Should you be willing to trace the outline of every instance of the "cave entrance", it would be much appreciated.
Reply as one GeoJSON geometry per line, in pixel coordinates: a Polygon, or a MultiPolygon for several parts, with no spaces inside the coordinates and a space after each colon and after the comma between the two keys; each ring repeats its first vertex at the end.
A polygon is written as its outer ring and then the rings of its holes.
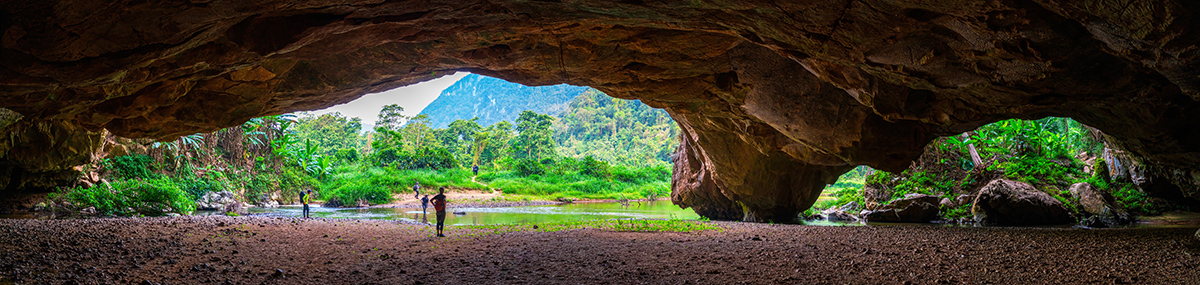
{"type": "MultiPolygon", "coordinates": [[[[421,199],[436,195],[439,188],[448,188],[453,203],[514,206],[571,202],[579,200],[613,200],[606,207],[620,207],[629,215],[613,215],[600,209],[564,207],[546,215],[575,220],[585,218],[698,218],[697,214],[661,200],[670,194],[672,155],[679,144],[680,128],[665,111],[647,106],[639,101],[613,98],[594,88],[564,84],[532,87],[478,74],[460,73],[424,83],[368,95],[348,103],[321,110],[255,118],[240,126],[182,137],[174,141],[122,140],[129,152],[88,166],[91,184],[68,190],[51,201],[56,205],[83,204],[71,199],[110,187],[132,187],[149,180],[148,187],[176,194],[130,207],[101,207],[91,210],[104,215],[162,214],[168,212],[186,212],[193,201],[201,214],[255,214],[305,216],[304,210],[296,206],[307,198],[320,206],[310,213],[316,217],[385,218],[419,221],[421,199]],[[344,207],[391,205],[384,210],[348,211],[344,207]]],[[[528,213],[493,210],[483,214],[466,211],[451,218],[451,224],[506,223],[527,218],[528,213]]]]}
{"type": "Polygon", "coordinates": [[[926,146],[923,154],[906,169],[898,173],[879,171],[863,166],[853,169],[825,188],[817,202],[805,215],[836,220],[856,220],[890,222],[918,222],[941,221],[953,223],[973,223],[985,216],[984,209],[972,209],[973,205],[981,195],[981,190],[994,181],[1002,179],[1012,181],[1052,199],[1049,203],[1061,203],[1071,214],[1084,217],[1108,215],[1108,211],[1127,213],[1131,216],[1151,216],[1174,210],[1188,210],[1192,205],[1154,197],[1169,194],[1162,190],[1163,186],[1151,183],[1147,171],[1136,158],[1110,144],[1103,133],[1069,118],[1049,117],[1036,120],[1011,119],[992,123],[958,135],[938,138],[926,146]],[[1105,205],[1089,205],[1090,194],[1097,194],[1105,205]],[[933,204],[923,208],[922,203],[933,204]]]}

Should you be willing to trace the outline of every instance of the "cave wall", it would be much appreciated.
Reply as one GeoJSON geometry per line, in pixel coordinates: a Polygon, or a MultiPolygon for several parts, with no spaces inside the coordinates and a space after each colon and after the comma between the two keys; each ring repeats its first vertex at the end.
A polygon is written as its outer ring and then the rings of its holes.
{"type": "MultiPolygon", "coordinates": [[[[1199,24],[1191,16],[1200,4],[1190,1],[732,1],[269,1],[10,1],[0,4],[0,106],[22,114],[27,122],[42,122],[87,137],[106,129],[119,136],[165,139],[232,126],[257,116],[321,108],[350,101],[366,93],[379,92],[463,70],[530,85],[565,83],[592,86],[618,98],[637,99],[668,111],[685,131],[675,166],[672,201],[714,218],[783,222],[812,204],[823,186],[857,164],[895,171],[906,167],[934,137],[965,131],[999,119],[1068,116],[1107,132],[1123,148],[1152,164],[1190,174],[1199,169],[1200,80],[1196,57],[1199,24]]],[[[45,156],[66,151],[47,145],[1,156],[9,181],[43,179],[11,173],[34,173],[39,163],[66,170],[80,161],[45,156]]],[[[1200,198],[1196,183],[1184,181],[1185,192],[1200,198]]],[[[48,174],[44,181],[65,181],[48,174]]],[[[7,134],[27,135],[13,128],[7,134]]]]}

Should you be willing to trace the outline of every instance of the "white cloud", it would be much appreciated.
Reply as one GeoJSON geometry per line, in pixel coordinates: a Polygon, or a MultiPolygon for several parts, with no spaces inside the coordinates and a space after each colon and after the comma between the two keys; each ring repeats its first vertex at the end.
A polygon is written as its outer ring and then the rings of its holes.
{"type": "Polygon", "coordinates": [[[311,114],[317,115],[326,113],[339,112],[348,117],[357,117],[361,119],[365,130],[372,129],[378,118],[378,114],[384,105],[398,104],[405,109],[403,113],[407,116],[415,116],[423,109],[439,96],[442,91],[470,73],[456,72],[454,74],[423,82],[379,93],[368,94],[348,103],[335,106],[320,110],[312,111],[311,114]]]}

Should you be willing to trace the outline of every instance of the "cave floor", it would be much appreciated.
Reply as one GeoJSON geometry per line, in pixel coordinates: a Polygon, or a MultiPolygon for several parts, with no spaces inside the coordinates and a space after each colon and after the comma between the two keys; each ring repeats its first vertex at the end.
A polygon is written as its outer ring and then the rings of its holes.
{"type": "Polygon", "coordinates": [[[0,284],[183,283],[283,284],[546,283],[721,283],[840,283],[865,284],[994,283],[1107,283],[1200,284],[1200,242],[1193,237],[1195,227],[1086,230],[1074,228],[976,228],[921,226],[834,227],[713,222],[725,229],[685,233],[616,232],[592,229],[553,232],[513,232],[480,235],[480,230],[448,229],[449,238],[433,238],[432,227],[384,221],[241,217],[166,217],[68,220],[0,220],[0,284]]]}

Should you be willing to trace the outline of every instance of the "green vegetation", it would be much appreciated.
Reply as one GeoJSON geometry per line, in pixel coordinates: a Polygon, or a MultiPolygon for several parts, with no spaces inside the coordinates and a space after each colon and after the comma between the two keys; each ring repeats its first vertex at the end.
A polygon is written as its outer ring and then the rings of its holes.
{"type": "MultiPolygon", "coordinates": [[[[833,184],[827,186],[823,191],[822,195],[812,208],[821,209],[826,209],[843,205],[852,202],[862,205],[865,203],[861,192],[867,176],[871,169],[864,166],[860,166],[843,175],[833,184]]],[[[811,212],[805,216],[811,216],[811,212]]]]}
{"type": "Polygon", "coordinates": [[[566,112],[554,125],[554,140],[562,146],[560,151],[564,156],[581,157],[589,156],[616,164],[631,166],[653,166],[670,162],[670,156],[678,145],[679,128],[664,110],[651,108],[635,100],[624,100],[610,97],[593,89],[577,97],[570,104],[571,112],[566,112]]]}
{"type": "Polygon", "coordinates": [[[301,113],[255,118],[239,126],[211,133],[188,135],[171,142],[131,141],[125,143],[133,154],[110,158],[89,167],[110,183],[61,190],[53,199],[82,208],[95,207],[99,215],[160,215],[168,212],[191,213],[197,200],[212,192],[228,191],[247,203],[296,203],[302,190],[314,190],[330,206],[380,205],[408,195],[417,181],[428,194],[443,186],[453,191],[504,191],[497,201],[516,200],[641,199],[667,196],[670,185],[669,153],[679,129],[664,113],[634,101],[613,99],[593,90],[580,97],[564,112],[565,120],[529,111],[521,112],[514,122],[500,121],[483,127],[478,118],[453,120],[444,128],[435,128],[426,114],[408,118],[396,104],[383,107],[377,129],[362,132],[361,120],[336,113],[313,115],[301,113]],[[477,178],[470,168],[479,166],[477,178]]]}
{"type": "Polygon", "coordinates": [[[687,221],[675,219],[661,220],[635,219],[617,219],[613,220],[597,220],[526,224],[480,225],[460,226],[456,229],[479,230],[481,234],[494,234],[525,231],[552,232],[582,229],[594,229],[623,232],[691,232],[709,230],[723,230],[722,228],[708,223],[697,221],[687,221]]]}
{"type": "MultiPolygon", "coordinates": [[[[1077,207],[1068,190],[1070,185],[1080,182],[1087,182],[1113,195],[1118,205],[1138,214],[1158,214],[1161,207],[1152,204],[1148,196],[1128,180],[1114,181],[1109,174],[1107,164],[1099,155],[1106,148],[1098,132],[1070,119],[1051,117],[1037,120],[1010,119],[983,126],[965,136],[954,136],[939,138],[926,147],[925,152],[911,167],[899,173],[876,171],[863,179],[864,168],[849,172],[823,192],[824,197],[813,207],[822,209],[839,206],[851,201],[884,204],[911,193],[929,194],[957,200],[959,195],[974,193],[992,179],[1004,178],[1028,183],[1052,196],[1071,208],[1077,207]],[[1089,175],[1084,173],[1085,162],[1080,159],[1090,159],[1088,163],[1094,171],[1089,175]],[[972,147],[979,159],[978,163],[972,156],[972,147]]],[[[949,219],[971,216],[969,204],[941,210],[943,217],[949,219]]]]}
{"type": "Polygon", "coordinates": [[[141,180],[125,180],[89,188],[78,187],[67,189],[66,191],[50,194],[49,199],[54,200],[66,199],[72,201],[81,206],[90,206],[95,208],[97,214],[122,216],[143,215],[159,215],[170,212],[188,214],[195,210],[195,204],[188,198],[188,194],[177,187],[172,181],[161,178],[141,180]]]}

